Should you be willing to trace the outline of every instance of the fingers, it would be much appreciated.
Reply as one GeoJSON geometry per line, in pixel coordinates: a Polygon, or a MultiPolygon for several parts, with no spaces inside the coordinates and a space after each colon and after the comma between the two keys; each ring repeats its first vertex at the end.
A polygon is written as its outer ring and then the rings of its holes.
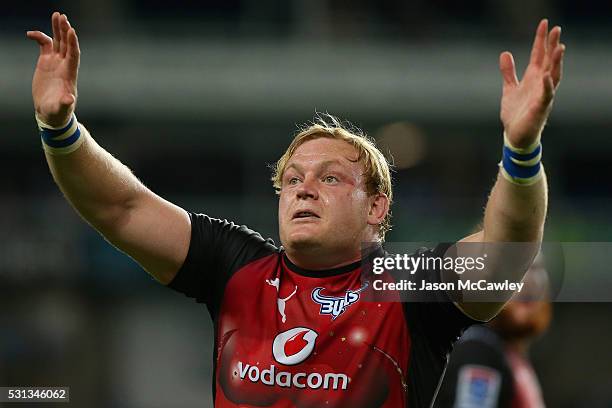
{"type": "MultiPolygon", "coordinates": [[[[553,90],[557,87],[562,77],[563,63],[563,57],[565,50],[565,45],[560,43],[561,31],[561,26],[555,26],[548,33],[548,19],[543,19],[539,24],[536,32],[531,55],[530,65],[543,69],[546,77],[550,80],[553,90]]],[[[548,86],[548,80],[545,80],[545,85],[548,86]]]]}
{"type": "Polygon", "coordinates": [[[59,25],[60,13],[55,11],[52,15],[52,21],[53,43],[53,51],[55,52],[59,52],[60,48],[60,41],[61,37],[60,30],[60,23],[59,25]]]}
{"type": "Polygon", "coordinates": [[[555,26],[548,35],[546,54],[543,66],[545,70],[551,70],[553,60],[553,56],[555,52],[559,45],[561,32],[561,27],[555,26]]]}
{"type": "Polygon", "coordinates": [[[70,62],[78,66],[80,55],[80,49],[76,32],[74,28],[70,28],[67,34],[67,57],[70,62]]]}
{"type": "Polygon", "coordinates": [[[67,48],[67,44],[68,40],[67,35],[68,31],[70,28],[67,18],[65,14],[63,14],[60,18],[60,33],[61,37],[60,48],[60,53],[62,57],[66,57],[67,48]]]}
{"type": "Polygon", "coordinates": [[[565,51],[565,44],[560,44],[555,50],[552,56],[552,64],[551,75],[553,82],[555,89],[559,84],[561,80],[562,76],[563,68],[563,59],[565,51]]]}
{"type": "Polygon", "coordinates": [[[547,50],[549,54],[553,52],[558,46],[560,41],[561,31],[561,27],[559,26],[555,26],[550,32],[548,36],[548,43],[547,50]]]}
{"type": "Polygon", "coordinates": [[[562,61],[566,46],[560,43],[561,31],[561,26],[555,26],[548,35],[546,55],[543,69],[544,67],[545,72],[549,73],[552,81],[553,87],[556,88],[560,82],[562,74],[562,61]]]}
{"type": "Polygon", "coordinates": [[[513,57],[511,53],[506,51],[500,54],[499,65],[503,80],[503,87],[513,87],[519,85],[518,78],[517,78],[515,65],[513,57]]]}
{"type": "Polygon", "coordinates": [[[26,34],[27,38],[35,41],[39,44],[40,48],[40,55],[50,54],[53,49],[53,43],[52,39],[43,33],[39,31],[28,31],[26,34]]]}
{"type": "Polygon", "coordinates": [[[70,28],[66,15],[55,11],[52,15],[53,44],[53,51],[59,53],[62,57],[66,57],[67,47],[67,33],[70,28]]]}
{"type": "Polygon", "coordinates": [[[533,64],[540,67],[543,62],[546,55],[546,42],[548,30],[548,19],[543,19],[539,24],[537,29],[533,44],[531,53],[530,64],[533,64]]]}

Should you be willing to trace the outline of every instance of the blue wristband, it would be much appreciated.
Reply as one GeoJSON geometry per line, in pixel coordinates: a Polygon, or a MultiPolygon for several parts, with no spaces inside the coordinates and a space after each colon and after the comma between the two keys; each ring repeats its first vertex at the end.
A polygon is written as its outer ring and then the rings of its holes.
{"type": "Polygon", "coordinates": [[[43,147],[46,152],[56,155],[68,154],[78,149],[84,140],[80,127],[75,115],[73,114],[67,125],[57,128],[49,126],[36,117],[43,147]]]}
{"type": "Polygon", "coordinates": [[[502,175],[509,181],[514,184],[521,185],[530,185],[534,184],[542,177],[543,171],[543,167],[541,163],[542,149],[541,143],[534,144],[527,149],[519,149],[511,146],[506,137],[504,137],[504,144],[502,158],[500,165],[502,175]]]}

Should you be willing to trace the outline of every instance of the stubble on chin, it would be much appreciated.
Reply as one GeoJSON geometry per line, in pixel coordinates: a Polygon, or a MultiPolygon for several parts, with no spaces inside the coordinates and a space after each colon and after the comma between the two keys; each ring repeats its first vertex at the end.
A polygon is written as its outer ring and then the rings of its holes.
{"type": "Polygon", "coordinates": [[[322,247],[322,244],[320,240],[313,236],[307,236],[303,237],[299,237],[291,240],[287,243],[286,247],[287,247],[294,251],[307,252],[313,251],[318,249],[322,247]]]}

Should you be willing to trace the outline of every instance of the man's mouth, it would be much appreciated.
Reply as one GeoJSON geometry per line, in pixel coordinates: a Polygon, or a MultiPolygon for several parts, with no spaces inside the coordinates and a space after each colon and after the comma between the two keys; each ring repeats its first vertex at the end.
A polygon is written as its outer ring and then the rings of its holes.
{"type": "Polygon", "coordinates": [[[304,210],[300,211],[294,212],[293,219],[299,219],[316,218],[320,218],[317,214],[312,211],[308,210],[304,210]]]}

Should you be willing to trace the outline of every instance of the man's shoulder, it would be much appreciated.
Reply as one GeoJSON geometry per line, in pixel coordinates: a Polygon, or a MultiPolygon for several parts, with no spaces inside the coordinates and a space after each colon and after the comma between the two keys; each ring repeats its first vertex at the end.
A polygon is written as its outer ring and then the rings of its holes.
{"type": "Polygon", "coordinates": [[[264,238],[262,234],[246,225],[225,219],[212,217],[202,213],[191,213],[190,211],[189,215],[191,219],[192,227],[192,238],[197,235],[201,244],[209,245],[214,243],[218,250],[225,246],[235,246],[242,247],[245,245],[258,247],[269,252],[279,252],[279,249],[272,238],[264,238]]]}
{"type": "Polygon", "coordinates": [[[457,343],[457,347],[460,347],[465,344],[479,344],[503,353],[504,345],[503,341],[499,334],[485,324],[477,324],[469,327],[465,331],[457,343]]]}

